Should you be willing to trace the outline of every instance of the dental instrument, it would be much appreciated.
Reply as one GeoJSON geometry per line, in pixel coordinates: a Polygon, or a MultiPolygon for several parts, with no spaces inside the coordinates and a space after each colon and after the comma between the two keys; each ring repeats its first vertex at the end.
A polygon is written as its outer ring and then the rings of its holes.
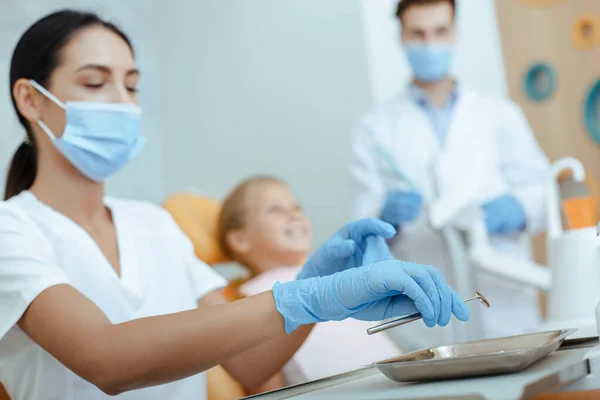
{"type": "MultiPolygon", "coordinates": [[[[371,335],[399,326],[422,319],[421,313],[416,313],[409,315],[392,320],[375,326],[367,329],[367,334],[371,335]]],[[[476,290],[475,293],[476,295],[463,301],[468,302],[475,300],[479,300],[486,308],[490,308],[491,305],[485,296],[476,290]]]]}

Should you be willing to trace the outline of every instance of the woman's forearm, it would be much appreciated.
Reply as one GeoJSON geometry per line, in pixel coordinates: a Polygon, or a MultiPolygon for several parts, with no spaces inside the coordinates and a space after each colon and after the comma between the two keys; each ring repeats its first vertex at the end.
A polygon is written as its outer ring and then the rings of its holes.
{"type": "MultiPolygon", "coordinates": [[[[115,326],[114,339],[129,337],[133,333],[141,338],[140,352],[131,356],[144,358],[144,362],[140,364],[136,362],[124,369],[131,372],[131,378],[124,381],[123,389],[128,390],[167,382],[201,372],[226,361],[237,355],[271,340],[278,336],[286,336],[283,327],[283,319],[276,310],[271,292],[232,303],[165,316],[134,321],[115,326]],[[150,331],[154,332],[152,339],[145,333],[150,331]],[[172,321],[158,321],[158,318],[168,318],[172,321]],[[144,354],[144,347],[153,350],[144,354]],[[132,379],[136,376],[142,380],[132,379]]],[[[128,344],[126,339],[122,344],[122,350],[127,352],[128,344]]],[[[246,359],[245,369],[249,369],[251,359],[246,359]]],[[[119,351],[112,346],[116,358],[122,358],[116,353],[119,351]]],[[[115,374],[114,379],[119,380],[119,375],[115,374]]]]}
{"type": "Polygon", "coordinates": [[[314,325],[304,325],[289,335],[283,334],[275,339],[273,339],[223,363],[223,365],[232,376],[246,388],[254,391],[261,387],[264,383],[285,365],[303,343],[313,328],[314,325]]]}
{"type": "MultiPolygon", "coordinates": [[[[232,377],[253,393],[259,393],[263,385],[286,364],[304,342],[313,328],[314,324],[302,326],[290,335],[284,334],[243,353],[223,363],[223,365],[232,377]],[[250,364],[253,368],[247,368],[250,364]]],[[[201,299],[198,303],[199,308],[227,303],[227,300],[218,292],[212,292],[201,299]]]]}
{"type": "Polygon", "coordinates": [[[30,337],[66,366],[107,393],[116,394],[129,390],[161,384],[194,375],[275,338],[285,336],[283,317],[277,312],[272,294],[268,292],[231,303],[167,315],[140,319],[113,325],[96,305],[70,286],[60,285],[48,289],[36,298],[18,324],[30,337]]]}

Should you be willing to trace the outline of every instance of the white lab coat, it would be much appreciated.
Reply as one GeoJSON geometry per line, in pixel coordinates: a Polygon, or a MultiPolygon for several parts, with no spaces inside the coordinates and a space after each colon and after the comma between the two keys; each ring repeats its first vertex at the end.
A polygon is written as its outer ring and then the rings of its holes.
{"type": "MultiPolygon", "coordinates": [[[[350,171],[354,186],[353,216],[357,218],[380,216],[387,193],[394,190],[407,190],[406,186],[396,177],[387,163],[380,158],[375,150],[378,145],[388,151],[402,171],[418,188],[424,198],[425,208],[436,198],[457,190],[468,191],[475,202],[482,204],[508,193],[514,195],[523,205],[527,218],[527,233],[492,237],[491,242],[498,249],[513,257],[532,258],[528,234],[542,231],[545,226],[545,180],[549,171],[549,162],[537,144],[525,117],[519,107],[510,101],[479,95],[461,86],[446,142],[442,146],[425,113],[405,91],[389,102],[369,113],[360,121],[353,145],[353,160],[350,171]]],[[[535,328],[539,321],[538,303],[534,290],[482,272],[476,272],[476,287],[489,298],[493,308],[482,313],[483,325],[480,330],[488,337],[516,334],[535,328]]],[[[403,260],[430,264],[440,268],[451,283],[453,278],[447,246],[441,234],[430,227],[425,211],[416,220],[403,226],[392,247],[395,256],[403,260]]],[[[423,324],[410,324],[400,328],[394,333],[402,337],[402,345],[408,349],[450,343],[460,339],[452,336],[452,329],[442,328],[427,329],[423,324]]]]}

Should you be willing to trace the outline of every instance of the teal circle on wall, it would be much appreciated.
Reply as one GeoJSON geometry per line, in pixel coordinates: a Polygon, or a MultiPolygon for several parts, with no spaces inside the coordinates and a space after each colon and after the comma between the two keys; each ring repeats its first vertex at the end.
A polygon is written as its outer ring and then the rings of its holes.
{"type": "Polygon", "coordinates": [[[524,78],[524,90],[527,97],[532,101],[538,103],[549,100],[555,93],[557,85],[557,74],[552,66],[547,63],[537,63],[530,67],[527,71],[524,78]]]}
{"type": "Polygon", "coordinates": [[[587,131],[589,135],[596,143],[600,145],[600,79],[591,88],[586,98],[584,106],[584,120],[587,131]]]}

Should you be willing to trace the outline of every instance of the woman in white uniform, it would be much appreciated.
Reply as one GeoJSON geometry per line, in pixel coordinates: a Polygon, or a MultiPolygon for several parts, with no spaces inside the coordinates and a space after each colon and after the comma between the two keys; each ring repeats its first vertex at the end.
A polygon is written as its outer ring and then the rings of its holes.
{"type": "Polygon", "coordinates": [[[428,326],[448,324],[451,314],[466,321],[469,311],[435,268],[393,261],[375,262],[390,258],[383,238],[394,235],[393,227],[371,219],[346,225],[312,256],[294,282],[275,284],[272,291],[226,305],[216,290],[226,283],[195,257],[191,245],[166,212],[150,204],[104,197],[103,182],[133,158],[143,145],[136,91],[139,73],[135,66],[132,48],[126,36],[114,26],[87,12],[60,11],[37,21],[19,40],[11,61],[10,84],[15,110],[28,135],[11,162],[4,203],[0,203],[0,378],[13,399],[101,399],[111,394],[130,399],[203,399],[206,395],[202,371],[220,363],[246,387],[257,387],[282,367],[307,336],[314,322],[349,318],[377,320],[419,311],[428,326]]]}

